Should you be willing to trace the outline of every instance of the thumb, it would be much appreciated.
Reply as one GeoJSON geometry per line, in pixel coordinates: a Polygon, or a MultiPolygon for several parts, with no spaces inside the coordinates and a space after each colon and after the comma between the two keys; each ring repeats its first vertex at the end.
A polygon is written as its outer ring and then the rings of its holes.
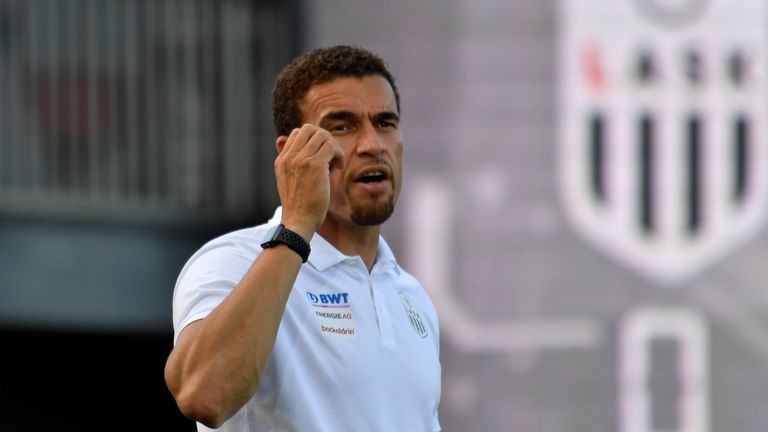
{"type": "Polygon", "coordinates": [[[342,169],[345,164],[345,155],[339,144],[336,142],[334,142],[333,147],[333,153],[329,162],[329,170],[336,169],[342,169]]]}

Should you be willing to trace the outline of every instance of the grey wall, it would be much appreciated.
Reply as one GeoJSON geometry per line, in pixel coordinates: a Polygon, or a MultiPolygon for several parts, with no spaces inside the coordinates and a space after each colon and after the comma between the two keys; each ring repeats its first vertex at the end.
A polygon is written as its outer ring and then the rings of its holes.
{"type": "Polygon", "coordinates": [[[386,2],[333,0],[307,2],[308,43],[313,47],[341,43],[364,45],[384,56],[396,75],[401,92],[406,150],[406,182],[396,215],[384,230],[404,265],[421,279],[439,310],[442,333],[443,395],[440,418],[446,431],[536,431],[605,432],[621,430],[629,415],[622,412],[622,402],[638,395],[649,395],[652,430],[683,430],[683,413],[675,408],[707,392],[697,431],[761,431],[767,419],[761,401],[768,397],[768,382],[763,371],[768,363],[768,326],[763,282],[768,275],[763,264],[768,246],[764,228],[737,249],[679,284],[668,286],[622,265],[619,259],[592,246],[575,232],[564,210],[558,180],[558,91],[560,1],[400,1],[386,2]],[[626,357],[629,329],[661,323],[669,315],[671,335],[648,341],[650,372],[634,386],[621,374],[634,360],[626,357]],[[682,360],[684,347],[701,335],[705,343],[692,359],[682,360]],[[705,363],[705,374],[687,382],[688,361],[705,363]]]}

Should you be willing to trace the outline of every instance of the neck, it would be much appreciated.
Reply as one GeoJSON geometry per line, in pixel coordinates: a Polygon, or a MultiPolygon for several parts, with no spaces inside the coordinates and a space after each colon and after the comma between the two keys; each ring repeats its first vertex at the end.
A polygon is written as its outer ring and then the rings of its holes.
{"type": "Polygon", "coordinates": [[[317,231],[323,238],[344,254],[350,256],[360,256],[364,262],[369,272],[371,271],[376,258],[381,227],[379,225],[371,226],[362,226],[349,223],[340,223],[329,216],[324,221],[320,226],[317,231]]]}

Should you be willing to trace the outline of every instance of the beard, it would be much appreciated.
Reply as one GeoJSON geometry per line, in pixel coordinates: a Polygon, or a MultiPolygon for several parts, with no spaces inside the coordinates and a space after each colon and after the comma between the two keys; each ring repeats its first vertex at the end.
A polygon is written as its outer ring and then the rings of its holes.
{"type": "Polygon", "coordinates": [[[350,218],[357,225],[367,226],[382,225],[393,214],[395,205],[394,196],[390,195],[384,202],[375,202],[353,203],[352,205],[350,218]]]}

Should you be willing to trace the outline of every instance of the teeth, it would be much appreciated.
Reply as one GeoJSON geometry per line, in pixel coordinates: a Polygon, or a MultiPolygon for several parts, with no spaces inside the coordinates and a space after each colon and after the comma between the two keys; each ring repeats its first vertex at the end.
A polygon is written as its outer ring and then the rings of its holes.
{"type": "Polygon", "coordinates": [[[360,176],[357,181],[369,184],[380,181],[383,181],[385,178],[385,172],[378,170],[374,171],[367,172],[360,176]]]}

